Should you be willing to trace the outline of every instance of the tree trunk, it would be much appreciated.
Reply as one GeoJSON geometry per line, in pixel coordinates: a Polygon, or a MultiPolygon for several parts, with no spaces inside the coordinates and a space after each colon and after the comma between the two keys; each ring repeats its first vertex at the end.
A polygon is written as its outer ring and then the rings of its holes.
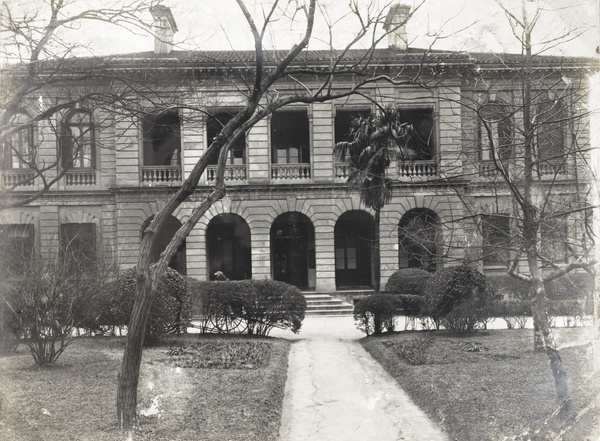
{"type": "MultiPolygon", "coordinates": [[[[570,390],[568,380],[567,373],[562,364],[562,361],[553,336],[549,321],[546,304],[546,296],[544,284],[541,271],[536,258],[530,255],[527,259],[531,275],[531,290],[530,294],[534,301],[532,311],[533,318],[538,327],[538,331],[543,341],[543,346],[549,361],[551,370],[554,378],[558,403],[561,405],[570,397],[570,390]]],[[[566,403],[565,410],[569,416],[573,412],[570,403],[566,403]]]]}
{"type": "Polygon", "coordinates": [[[374,223],[375,231],[375,235],[373,251],[373,261],[374,283],[374,290],[375,294],[380,293],[381,283],[381,264],[380,241],[380,210],[376,208],[375,213],[375,218],[374,223]]]}

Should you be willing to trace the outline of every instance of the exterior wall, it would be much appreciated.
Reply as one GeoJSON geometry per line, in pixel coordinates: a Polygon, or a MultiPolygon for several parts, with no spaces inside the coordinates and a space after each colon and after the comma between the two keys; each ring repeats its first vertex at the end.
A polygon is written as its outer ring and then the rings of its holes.
{"type": "MultiPolygon", "coordinates": [[[[253,278],[271,278],[273,273],[271,257],[271,227],[278,216],[290,211],[305,214],[315,229],[315,288],[320,291],[336,290],[334,229],[339,218],[348,211],[364,209],[356,193],[348,194],[343,181],[335,178],[334,139],[334,116],[337,108],[365,107],[371,104],[362,97],[352,97],[344,101],[307,105],[311,131],[311,178],[301,182],[271,182],[270,131],[268,117],[260,121],[247,133],[247,180],[229,184],[227,196],[212,207],[191,232],[186,241],[187,275],[200,279],[209,278],[206,233],[210,220],[220,214],[233,213],[244,219],[250,228],[252,273],[253,278]]],[[[451,263],[473,258],[469,245],[480,246],[480,239],[472,221],[455,222],[465,217],[464,202],[474,207],[493,206],[505,193],[488,181],[478,179],[476,161],[476,125],[472,114],[458,103],[464,92],[459,83],[447,83],[444,88],[427,90],[386,85],[377,90],[377,100],[382,104],[413,107],[433,106],[436,117],[436,158],[441,175],[458,179],[451,185],[435,182],[438,176],[399,179],[395,163],[390,168],[390,177],[395,179],[393,200],[381,212],[381,288],[399,265],[398,224],[405,213],[415,208],[430,209],[441,221],[444,261],[451,263]]],[[[6,210],[0,214],[0,224],[34,222],[39,249],[56,250],[60,222],[94,222],[97,226],[101,248],[105,255],[116,258],[122,269],[136,265],[144,224],[160,210],[177,186],[141,186],[140,171],[143,162],[138,118],[115,118],[102,114],[97,116],[102,123],[97,128],[99,167],[97,184],[89,188],[69,188],[62,184],[28,207],[6,210]]],[[[182,112],[181,142],[183,178],[187,177],[208,146],[204,118],[186,110],[182,112]]],[[[56,135],[48,122],[39,123],[40,157],[48,162],[54,161],[57,153],[56,135]]],[[[183,204],[175,215],[182,223],[210,188],[204,177],[195,195],[183,204]]],[[[225,107],[239,105],[240,99],[233,91],[222,93],[213,89],[207,96],[207,109],[211,103],[225,107]]],[[[567,184],[554,184],[567,194],[572,193],[567,184]]],[[[52,121],[52,127],[58,127],[58,121],[52,121]]]]}

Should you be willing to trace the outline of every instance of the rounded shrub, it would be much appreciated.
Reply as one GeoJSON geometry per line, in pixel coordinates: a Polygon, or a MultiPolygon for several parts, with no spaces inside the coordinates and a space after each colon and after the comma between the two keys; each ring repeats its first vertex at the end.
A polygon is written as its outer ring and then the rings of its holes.
{"type": "Polygon", "coordinates": [[[394,294],[424,295],[426,286],[428,281],[433,274],[422,269],[414,268],[405,268],[395,271],[389,278],[385,288],[386,293],[394,294]]]}
{"type": "Polygon", "coordinates": [[[394,319],[399,313],[401,306],[401,300],[399,296],[387,294],[374,294],[359,301],[355,304],[354,311],[354,318],[358,329],[364,332],[367,336],[372,335],[380,335],[384,330],[391,333],[394,329],[394,319]]]}
{"type": "MultiPolygon", "coordinates": [[[[155,341],[158,336],[165,333],[180,333],[185,332],[191,318],[191,299],[187,279],[172,268],[168,268],[159,283],[158,288],[153,300],[146,328],[145,341],[149,343],[155,341]]],[[[133,306],[137,292],[136,287],[136,278],[135,267],[125,271],[113,282],[109,284],[99,320],[103,325],[122,326],[128,325],[133,310],[133,306]]]]}
{"type": "Polygon", "coordinates": [[[475,269],[466,265],[442,269],[434,274],[427,287],[426,298],[428,313],[434,321],[439,320],[447,329],[458,332],[469,332],[475,329],[477,325],[485,324],[492,314],[495,302],[500,298],[492,288],[486,277],[475,269]]]}
{"type": "Polygon", "coordinates": [[[230,281],[200,282],[194,285],[193,298],[193,310],[198,313],[202,323],[201,328],[204,332],[213,331],[226,333],[247,331],[249,334],[268,335],[273,328],[288,329],[295,333],[299,331],[305,316],[307,305],[306,300],[300,291],[294,286],[282,282],[270,280],[252,280],[230,281]]]}
{"type": "Polygon", "coordinates": [[[393,273],[388,280],[385,289],[387,293],[399,295],[400,303],[405,315],[409,317],[421,317],[425,304],[424,297],[427,284],[433,274],[422,269],[414,268],[404,268],[393,273]]]}

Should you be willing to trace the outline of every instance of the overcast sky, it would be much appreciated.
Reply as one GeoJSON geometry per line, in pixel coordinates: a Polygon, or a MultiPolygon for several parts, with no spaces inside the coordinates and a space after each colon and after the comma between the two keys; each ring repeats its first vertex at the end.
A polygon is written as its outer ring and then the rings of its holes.
{"type": "MultiPolygon", "coordinates": [[[[511,29],[505,16],[494,0],[426,0],[416,11],[407,26],[411,47],[427,48],[438,35],[433,47],[439,49],[493,52],[520,52],[520,47],[511,34],[511,29]]],[[[252,49],[252,40],[247,26],[235,0],[163,0],[163,4],[171,8],[179,29],[175,37],[180,49],[252,49]]],[[[545,10],[534,37],[538,41],[566,34],[570,35],[572,39],[550,49],[547,53],[583,56],[594,56],[598,38],[597,25],[598,21],[597,0],[536,0],[527,4],[532,8],[541,3],[545,10]]],[[[108,32],[103,27],[96,25],[85,29],[84,35],[95,47],[100,54],[121,53],[152,50],[153,41],[152,37],[113,31],[108,32]]],[[[357,20],[349,15],[349,0],[318,0],[331,21],[341,20],[334,26],[332,34],[335,45],[340,46],[346,43],[356,29],[357,20]]],[[[270,35],[271,44],[286,49],[298,40],[302,28],[301,13],[297,13],[295,23],[281,19],[274,27],[270,35]]],[[[328,27],[321,17],[316,24],[314,35],[310,47],[314,49],[326,47],[329,37],[328,27]]],[[[248,0],[247,4],[252,4],[255,17],[261,17],[261,5],[271,3],[266,0],[248,0]]],[[[519,13],[521,6],[521,0],[502,0],[503,4],[519,13]]],[[[415,7],[420,1],[405,0],[401,2],[415,7]]],[[[364,6],[372,2],[367,0],[351,0],[364,6]]],[[[375,0],[380,5],[387,5],[393,1],[375,0]]],[[[148,12],[147,19],[152,20],[148,12]]]]}

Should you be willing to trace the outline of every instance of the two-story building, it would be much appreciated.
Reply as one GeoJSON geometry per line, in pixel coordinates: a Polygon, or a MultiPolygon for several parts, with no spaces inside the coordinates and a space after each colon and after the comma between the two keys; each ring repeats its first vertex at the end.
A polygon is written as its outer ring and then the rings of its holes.
{"type": "MultiPolygon", "coordinates": [[[[493,162],[500,159],[517,171],[521,162],[519,137],[510,121],[521,117],[513,104],[520,99],[522,83],[515,73],[523,58],[514,55],[450,53],[399,47],[397,43],[372,52],[372,69],[388,74],[421,75],[419,82],[395,86],[387,81],[364,87],[361,94],[330,102],[290,105],[261,120],[230,150],[226,173],[227,193],[193,229],[171,265],[182,273],[205,281],[221,270],[229,279],[264,278],[286,281],[307,290],[336,291],[374,287],[373,251],[380,249],[382,286],[395,269],[406,267],[438,268],[446,264],[475,258],[485,270],[503,266],[502,253],[492,248],[511,234],[509,217],[496,216],[514,209],[493,162]],[[352,119],[377,112],[378,104],[397,107],[405,122],[412,126],[420,145],[415,156],[394,161],[387,171],[394,182],[393,199],[381,211],[380,243],[374,243],[374,214],[361,205],[358,193],[347,191],[348,164],[334,155],[334,144],[347,138],[352,119]],[[498,159],[489,150],[489,136],[476,112],[502,117],[488,117],[496,145],[506,146],[498,159]],[[491,219],[478,225],[468,207],[480,207],[479,215],[491,219]]],[[[3,244],[40,251],[69,246],[84,258],[99,256],[116,260],[121,268],[135,266],[144,229],[190,172],[220,128],[246,100],[242,87],[223,68],[243,70],[253,59],[252,51],[181,52],[158,46],[154,52],[121,55],[100,60],[110,72],[139,74],[177,105],[155,108],[142,94],[137,101],[143,112],[127,115],[104,108],[89,109],[77,104],[12,135],[11,141],[36,154],[40,163],[59,163],[44,174],[47,180],[65,173],[47,193],[24,206],[0,211],[3,244]],[[70,159],[74,148],[78,151],[71,165],[70,159]]],[[[547,177],[558,193],[569,199],[578,191],[578,154],[562,157],[561,152],[588,142],[586,121],[578,121],[578,131],[565,119],[544,130],[550,147],[539,164],[540,183],[547,177]]],[[[4,153],[0,184],[6,188],[22,183],[3,197],[8,201],[26,197],[44,184],[41,178],[27,179],[33,173],[16,154],[4,153]]],[[[154,252],[156,256],[214,182],[216,165],[209,165],[194,196],[184,203],[169,221],[154,252]]],[[[567,60],[557,57],[537,57],[536,68],[548,81],[569,71],[573,76],[588,66],[587,60],[567,60]]],[[[307,51],[301,59],[315,69],[326,63],[327,52],[307,51]]],[[[59,87],[38,99],[68,100],[59,87]]],[[[294,85],[281,83],[276,92],[283,94],[294,85]]],[[[346,60],[365,55],[359,50],[348,52],[346,60]]],[[[573,221],[572,235],[581,234],[573,221]]],[[[350,84],[356,79],[350,74],[344,79],[350,84]]],[[[101,86],[77,84],[78,88],[101,86]]]]}

